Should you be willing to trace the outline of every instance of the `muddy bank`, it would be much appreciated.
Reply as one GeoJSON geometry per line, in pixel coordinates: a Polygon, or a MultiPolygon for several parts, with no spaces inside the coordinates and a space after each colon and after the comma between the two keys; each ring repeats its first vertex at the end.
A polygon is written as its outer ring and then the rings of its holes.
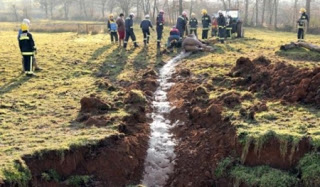
{"type": "Polygon", "coordinates": [[[233,85],[238,86],[253,92],[263,91],[265,97],[281,99],[284,101],[292,103],[297,102],[317,105],[319,108],[320,104],[320,68],[308,69],[300,69],[291,65],[289,65],[284,62],[279,62],[273,63],[268,59],[264,57],[260,57],[256,59],[252,60],[242,57],[236,61],[236,66],[232,70],[229,75],[236,78],[233,85]]]}
{"type": "MultiPolygon", "coordinates": [[[[271,136],[267,138],[260,144],[254,141],[244,144],[240,140],[237,134],[237,129],[230,122],[230,118],[222,116],[222,111],[231,108],[241,103],[243,98],[234,93],[222,94],[222,96],[215,99],[209,99],[208,90],[219,89],[216,85],[207,84],[209,77],[192,75],[189,70],[180,68],[173,77],[173,81],[177,83],[169,90],[168,97],[174,108],[169,116],[172,122],[179,121],[180,125],[174,128],[174,133],[180,143],[176,146],[177,159],[174,173],[170,178],[166,186],[232,186],[237,182],[229,178],[216,178],[215,171],[218,163],[226,157],[241,158],[242,162],[245,166],[255,166],[266,165],[276,169],[289,170],[294,169],[299,161],[304,155],[312,150],[311,139],[307,137],[302,139],[299,143],[287,142],[279,139],[275,136],[271,136]]],[[[264,111],[266,106],[263,103],[254,109],[264,111]]],[[[235,84],[236,87],[245,86],[235,84]]],[[[239,186],[246,186],[244,183],[239,186]]]]}

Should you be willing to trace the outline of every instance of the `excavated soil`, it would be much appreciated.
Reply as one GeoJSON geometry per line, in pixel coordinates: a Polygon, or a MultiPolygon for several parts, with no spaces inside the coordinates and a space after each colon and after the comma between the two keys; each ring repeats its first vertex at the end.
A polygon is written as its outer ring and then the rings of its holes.
{"type": "Polygon", "coordinates": [[[266,97],[272,98],[281,99],[287,102],[293,103],[298,102],[320,106],[320,68],[308,69],[300,69],[284,62],[270,63],[272,62],[264,57],[260,57],[251,61],[249,58],[245,58],[241,57],[241,58],[237,60],[236,65],[230,73],[230,76],[237,77],[234,81],[235,86],[246,88],[250,91],[254,92],[263,91],[266,97]]]}

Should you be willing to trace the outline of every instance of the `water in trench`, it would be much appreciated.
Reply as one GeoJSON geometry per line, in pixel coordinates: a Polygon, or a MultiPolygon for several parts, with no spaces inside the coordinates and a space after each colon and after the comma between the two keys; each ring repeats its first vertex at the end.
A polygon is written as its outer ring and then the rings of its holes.
{"type": "Polygon", "coordinates": [[[160,70],[159,79],[158,78],[159,86],[154,94],[155,98],[153,102],[153,113],[151,114],[153,122],[150,125],[151,130],[151,134],[149,142],[149,147],[147,151],[147,156],[144,165],[144,174],[142,184],[148,187],[160,187],[165,185],[167,180],[169,176],[173,171],[175,163],[175,158],[176,156],[174,151],[176,143],[172,134],[170,131],[173,125],[169,119],[167,119],[168,115],[170,112],[171,107],[167,97],[167,92],[169,88],[174,84],[169,81],[174,71],[176,66],[180,60],[191,54],[189,53],[182,53],[177,56],[166,63],[160,70]]]}

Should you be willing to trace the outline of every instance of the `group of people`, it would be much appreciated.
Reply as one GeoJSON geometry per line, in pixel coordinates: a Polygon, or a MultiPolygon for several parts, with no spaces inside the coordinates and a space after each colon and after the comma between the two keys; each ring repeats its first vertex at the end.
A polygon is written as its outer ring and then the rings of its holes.
{"type": "MultiPolygon", "coordinates": [[[[122,12],[115,21],[113,14],[110,15],[107,23],[111,38],[111,42],[119,42],[119,46],[121,46],[123,40],[123,47],[126,48],[130,37],[133,42],[135,47],[138,47],[134,30],[133,26],[134,22],[133,20],[135,16],[132,12],[125,20],[122,12]]],[[[216,18],[211,19],[210,15],[208,15],[207,10],[203,9],[201,21],[202,25],[202,40],[206,41],[208,39],[209,35],[210,28],[212,28],[212,36],[217,37],[223,44],[226,37],[231,37],[231,22],[227,21],[232,19],[230,15],[228,15],[227,20],[221,11],[218,12],[219,16],[216,18]]],[[[168,47],[172,41],[180,41],[181,43],[183,37],[189,34],[193,34],[198,38],[198,34],[197,32],[199,23],[194,12],[191,15],[190,21],[185,10],[177,19],[176,25],[171,29],[167,44],[168,47]]],[[[150,29],[154,30],[153,25],[150,19],[150,15],[145,15],[145,19],[141,21],[140,25],[143,35],[143,42],[146,47],[149,43],[150,37],[150,29]]],[[[156,19],[157,46],[159,49],[161,46],[161,41],[162,39],[165,21],[164,16],[164,11],[161,9],[156,19]]]]}
{"type": "MultiPolygon", "coordinates": [[[[188,48],[192,48],[192,43],[196,43],[198,50],[207,47],[203,45],[198,45],[199,44],[197,37],[198,21],[194,13],[191,14],[191,19],[189,20],[185,11],[178,18],[175,26],[170,31],[167,43],[167,47],[170,49],[183,46],[182,40],[185,35],[188,39],[188,48]],[[188,22],[190,28],[188,33],[187,26],[188,22]]],[[[27,76],[32,76],[34,71],[41,70],[36,63],[35,55],[37,51],[32,35],[29,30],[31,24],[29,19],[24,19],[21,25],[21,28],[18,33],[18,42],[22,57],[23,72],[25,72],[27,76]]],[[[119,46],[122,46],[123,41],[123,47],[126,48],[128,43],[129,38],[131,38],[136,48],[138,46],[133,26],[134,22],[133,20],[135,15],[132,13],[124,20],[124,14],[121,13],[115,21],[113,14],[109,15],[108,24],[108,29],[110,33],[112,42],[116,42],[119,41],[119,46]]],[[[202,11],[202,40],[207,40],[210,27],[212,28],[212,36],[216,36],[222,44],[226,38],[231,36],[232,24],[232,18],[229,14],[226,19],[222,11],[218,12],[218,17],[212,20],[204,8],[202,11]]],[[[309,18],[304,8],[300,8],[301,18],[297,21],[298,25],[298,41],[303,41],[305,37],[306,27],[309,21],[309,18]]],[[[140,27],[142,30],[144,38],[143,39],[144,45],[148,45],[150,38],[150,29],[154,30],[152,23],[149,15],[146,15],[144,20],[140,23],[140,27]]],[[[165,23],[163,10],[161,10],[156,19],[157,47],[160,48],[165,23]]]]}

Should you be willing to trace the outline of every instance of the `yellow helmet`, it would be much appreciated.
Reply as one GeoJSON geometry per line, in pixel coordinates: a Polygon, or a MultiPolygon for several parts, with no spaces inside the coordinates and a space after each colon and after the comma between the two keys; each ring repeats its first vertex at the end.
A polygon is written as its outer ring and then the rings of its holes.
{"type": "Polygon", "coordinates": [[[111,14],[110,13],[109,18],[113,18],[114,16],[115,15],[111,14]]]}
{"type": "Polygon", "coordinates": [[[206,9],[202,9],[202,14],[207,14],[207,10],[206,9]]]}
{"type": "Polygon", "coordinates": [[[305,13],[306,11],[306,9],[305,8],[301,8],[300,11],[300,13],[305,13]]]}
{"type": "Polygon", "coordinates": [[[21,30],[24,31],[28,31],[29,29],[28,25],[26,23],[22,23],[21,26],[21,30]]]}
{"type": "Polygon", "coordinates": [[[194,17],[197,15],[194,13],[192,13],[191,16],[194,17]]]}

